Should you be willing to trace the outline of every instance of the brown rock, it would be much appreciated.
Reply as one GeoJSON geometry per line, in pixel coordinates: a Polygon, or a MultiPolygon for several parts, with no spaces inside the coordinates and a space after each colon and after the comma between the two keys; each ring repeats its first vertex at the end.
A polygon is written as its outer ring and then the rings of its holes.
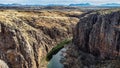
{"type": "Polygon", "coordinates": [[[75,29],[74,35],[73,42],[76,46],[77,47],[81,50],[87,53],[90,53],[97,57],[101,57],[103,59],[110,59],[120,56],[120,27],[119,29],[120,23],[120,10],[103,10],[101,11],[93,12],[85,15],[84,17],[80,19],[80,21],[77,25],[75,29]]]}

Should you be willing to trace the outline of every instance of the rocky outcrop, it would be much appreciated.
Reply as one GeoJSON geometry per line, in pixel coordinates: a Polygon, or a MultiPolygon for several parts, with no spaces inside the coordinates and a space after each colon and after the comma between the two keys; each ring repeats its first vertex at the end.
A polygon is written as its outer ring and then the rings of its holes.
{"type": "Polygon", "coordinates": [[[111,11],[110,13],[110,10],[105,11],[103,10],[104,11],[95,12],[91,13],[80,20],[80,21],[77,25],[74,33],[73,43],[83,51],[88,53],[92,53],[93,55],[97,57],[101,57],[103,59],[109,58],[113,58],[117,56],[120,56],[120,47],[119,43],[120,39],[119,41],[120,36],[119,38],[120,30],[119,32],[120,16],[120,11],[111,11]]]}
{"type": "Polygon", "coordinates": [[[66,59],[64,63],[66,68],[99,68],[119,68],[120,66],[118,63],[120,62],[119,57],[120,59],[120,43],[119,45],[120,39],[120,10],[118,9],[114,10],[104,10],[88,13],[90,14],[85,14],[83,18],[82,16],[79,22],[76,26],[73,38],[73,43],[69,49],[68,48],[66,59]]]}
{"type": "Polygon", "coordinates": [[[49,52],[52,47],[56,45],[59,41],[64,39],[70,37],[72,32],[70,28],[71,25],[75,25],[75,24],[78,20],[77,18],[73,17],[69,17],[61,15],[61,12],[59,15],[55,10],[55,16],[54,15],[54,11],[50,11],[49,10],[47,14],[46,12],[48,11],[39,11],[34,12],[30,11],[23,11],[8,10],[4,10],[0,11],[0,59],[4,62],[1,62],[0,60],[0,66],[2,67],[2,68],[10,68],[41,68],[45,66],[43,66],[44,62],[43,62],[47,53],[48,52],[49,52]],[[60,17],[54,17],[57,16],[59,16],[60,17]],[[3,67],[4,65],[7,67],[3,67]],[[3,65],[1,66],[2,63],[3,63],[3,65]],[[46,13],[46,15],[44,14],[46,13]]]}

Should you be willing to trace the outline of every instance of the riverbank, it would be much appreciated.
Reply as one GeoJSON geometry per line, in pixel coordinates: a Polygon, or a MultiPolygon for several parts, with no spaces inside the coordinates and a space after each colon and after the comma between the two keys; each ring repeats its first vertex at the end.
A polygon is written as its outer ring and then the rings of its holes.
{"type": "Polygon", "coordinates": [[[65,45],[70,43],[71,41],[71,39],[68,39],[64,40],[58,44],[56,44],[58,45],[53,48],[52,49],[47,55],[46,57],[46,61],[50,61],[50,60],[53,56],[54,55],[59,52],[62,48],[64,48],[65,45]]]}
{"type": "Polygon", "coordinates": [[[92,54],[86,53],[80,50],[79,51],[77,47],[73,47],[76,46],[74,44],[70,44],[67,48],[66,52],[65,50],[66,54],[64,57],[64,58],[61,62],[64,66],[64,68],[120,68],[119,62],[120,64],[120,58],[119,57],[115,59],[107,60],[108,59],[102,60],[98,59],[94,56],[92,54]]]}
{"type": "Polygon", "coordinates": [[[67,49],[65,47],[61,49],[57,54],[53,55],[52,59],[50,60],[48,66],[47,64],[47,68],[64,68],[64,66],[61,62],[62,59],[64,59],[63,53],[66,52],[67,49]]]}

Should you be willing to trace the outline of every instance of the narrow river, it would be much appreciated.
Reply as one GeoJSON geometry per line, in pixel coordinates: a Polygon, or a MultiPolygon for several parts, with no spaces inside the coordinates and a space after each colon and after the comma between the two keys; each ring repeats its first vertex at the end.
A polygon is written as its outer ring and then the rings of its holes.
{"type": "Polygon", "coordinates": [[[63,51],[66,51],[66,49],[64,48],[60,50],[57,54],[53,56],[48,65],[47,68],[64,68],[63,64],[60,63],[60,60],[65,57],[62,56],[63,51]]]}

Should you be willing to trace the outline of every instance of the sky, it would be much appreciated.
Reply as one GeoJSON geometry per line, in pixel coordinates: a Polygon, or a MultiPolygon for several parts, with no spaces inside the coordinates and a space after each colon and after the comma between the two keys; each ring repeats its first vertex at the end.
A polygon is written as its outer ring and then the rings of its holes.
{"type": "Polygon", "coordinates": [[[72,3],[73,4],[86,3],[90,3],[96,5],[98,5],[106,3],[120,3],[120,0],[0,0],[0,3],[5,4],[10,4],[14,3],[21,4],[39,4],[43,5],[50,4],[62,4],[67,5],[72,3]]]}

